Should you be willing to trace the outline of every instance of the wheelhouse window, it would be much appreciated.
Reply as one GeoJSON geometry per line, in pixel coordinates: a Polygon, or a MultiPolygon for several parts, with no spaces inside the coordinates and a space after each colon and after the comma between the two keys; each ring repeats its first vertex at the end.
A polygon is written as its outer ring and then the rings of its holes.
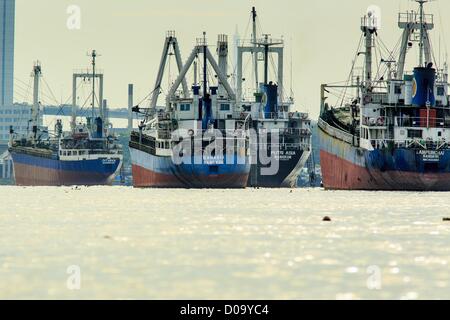
{"type": "Polygon", "coordinates": [[[220,104],[220,111],[230,111],[230,104],[220,104]]]}
{"type": "Polygon", "coordinates": [[[414,130],[410,129],[409,131],[408,129],[408,138],[414,139],[415,138],[422,138],[423,136],[423,131],[421,130],[414,130]]]}
{"type": "Polygon", "coordinates": [[[437,89],[437,95],[440,96],[444,96],[445,94],[445,88],[442,86],[438,86],[437,89]]]}
{"type": "Polygon", "coordinates": [[[181,104],[180,107],[180,111],[187,112],[185,111],[190,111],[191,109],[191,105],[189,104],[181,104]]]}

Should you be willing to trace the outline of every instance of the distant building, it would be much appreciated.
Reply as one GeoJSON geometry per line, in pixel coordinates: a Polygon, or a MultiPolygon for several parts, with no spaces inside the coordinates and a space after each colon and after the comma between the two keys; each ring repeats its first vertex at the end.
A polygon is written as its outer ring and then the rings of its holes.
{"type": "Polygon", "coordinates": [[[26,115],[22,113],[23,107],[13,104],[14,82],[14,44],[15,22],[15,0],[0,0],[0,144],[4,144],[8,141],[9,135],[9,127],[17,125],[17,120],[26,115]]]}
{"type": "Polygon", "coordinates": [[[31,106],[27,105],[17,104],[13,104],[15,105],[0,107],[0,144],[4,144],[8,142],[9,138],[9,132],[11,125],[15,131],[15,132],[23,134],[32,129],[29,126],[29,119],[31,119],[31,106]]]}
{"type": "Polygon", "coordinates": [[[7,143],[9,139],[9,129],[12,126],[16,132],[24,133],[28,131],[28,120],[31,115],[31,107],[26,105],[14,104],[13,100],[14,92],[14,57],[15,35],[15,0],[0,0],[0,145],[7,143]]]}
{"type": "Polygon", "coordinates": [[[10,106],[13,104],[14,80],[14,45],[15,23],[15,0],[0,0],[0,106],[10,106]]]}

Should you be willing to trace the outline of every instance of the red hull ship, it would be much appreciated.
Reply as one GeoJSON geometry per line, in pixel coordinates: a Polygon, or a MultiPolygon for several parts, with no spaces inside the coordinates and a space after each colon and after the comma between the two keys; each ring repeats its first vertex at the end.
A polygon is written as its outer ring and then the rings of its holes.
{"type": "Polygon", "coordinates": [[[344,190],[450,191],[450,108],[448,92],[448,78],[447,63],[440,67],[432,52],[428,32],[434,28],[433,16],[424,12],[424,1],[418,0],[420,10],[400,14],[398,24],[403,33],[398,59],[390,52],[378,52],[382,57],[375,71],[373,58],[375,50],[384,45],[379,39],[376,12],[370,12],[362,20],[361,28],[363,35],[364,48],[358,48],[356,60],[363,53],[365,57],[363,74],[357,75],[354,64],[349,82],[344,85],[322,85],[322,96],[321,115],[319,121],[320,149],[323,183],[325,189],[344,190]],[[412,38],[419,42],[419,64],[411,73],[405,72],[406,53],[413,48],[412,38]],[[335,90],[341,90],[338,101],[335,106],[330,106],[327,101],[329,94],[333,94],[335,90]]]}

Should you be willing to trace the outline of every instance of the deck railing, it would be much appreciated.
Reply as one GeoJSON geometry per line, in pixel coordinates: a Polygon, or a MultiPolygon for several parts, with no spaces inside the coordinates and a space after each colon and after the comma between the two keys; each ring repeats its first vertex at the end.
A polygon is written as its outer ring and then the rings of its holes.
{"type": "Polygon", "coordinates": [[[309,116],[307,113],[297,112],[293,112],[283,111],[267,113],[263,111],[261,112],[265,119],[278,119],[283,120],[294,119],[296,118],[302,120],[309,120],[309,116]]]}
{"type": "Polygon", "coordinates": [[[416,148],[426,150],[439,150],[448,148],[448,142],[443,139],[437,140],[412,139],[403,139],[399,140],[391,139],[373,139],[369,141],[374,149],[383,149],[391,147],[398,148],[416,148]]]}
{"type": "Polygon", "coordinates": [[[318,126],[329,134],[340,140],[341,140],[350,144],[354,144],[354,136],[351,134],[331,126],[323,120],[319,118],[318,125],[318,126]]]}
{"type": "MultiPolygon", "coordinates": [[[[397,127],[422,128],[430,127],[431,128],[450,128],[450,118],[438,118],[432,117],[428,118],[424,117],[394,117],[394,125],[397,127]]],[[[362,124],[369,127],[385,127],[389,125],[387,117],[362,117],[362,124]]]]}
{"type": "Polygon", "coordinates": [[[413,117],[397,117],[396,116],[395,121],[396,126],[403,127],[415,127],[419,128],[421,127],[442,128],[450,128],[450,118],[441,118],[413,117]]]}

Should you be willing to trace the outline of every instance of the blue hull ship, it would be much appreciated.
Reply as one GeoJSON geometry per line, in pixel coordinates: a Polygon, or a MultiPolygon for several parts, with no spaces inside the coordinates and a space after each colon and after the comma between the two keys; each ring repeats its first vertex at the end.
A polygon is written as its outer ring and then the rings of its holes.
{"type": "MultiPolygon", "coordinates": [[[[67,186],[80,185],[84,186],[105,185],[111,185],[122,166],[123,157],[122,146],[117,143],[117,139],[109,133],[106,127],[102,108],[99,117],[95,117],[95,98],[92,103],[92,117],[86,118],[87,124],[76,123],[76,103],[74,102],[71,126],[71,131],[63,132],[62,120],[56,120],[55,129],[50,135],[47,128],[43,128],[39,120],[39,87],[41,75],[41,67],[38,63],[33,69],[34,81],[34,87],[32,117],[30,121],[32,130],[25,136],[19,136],[14,133],[14,128],[10,129],[9,151],[12,157],[16,184],[20,186],[67,186]]],[[[99,76],[95,73],[96,55],[95,49],[92,53],[92,74],[74,75],[74,88],[76,83],[76,77],[90,77],[94,79],[99,76]]],[[[95,81],[91,96],[95,97],[95,81]]],[[[100,75],[101,82],[104,77],[100,75]]],[[[76,98],[76,92],[72,95],[76,98]]],[[[100,95],[104,95],[101,90],[100,95]]]]}
{"type": "Polygon", "coordinates": [[[246,184],[249,176],[250,168],[250,162],[248,156],[230,155],[220,159],[204,159],[204,157],[183,159],[182,163],[176,164],[171,157],[163,157],[155,155],[139,149],[139,144],[136,142],[131,142],[131,156],[133,160],[133,167],[134,187],[173,188],[209,188],[213,189],[236,188],[243,188],[246,184]]]}
{"type": "Polygon", "coordinates": [[[88,160],[64,161],[60,160],[55,157],[48,158],[43,155],[33,155],[33,150],[29,150],[22,148],[19,153],[17,149],[12,151],[11,154],[14,164],[16,184],[20,186],[63,186],[84,185],[88,186],[105,185],[111,185],[119,171],[121,166],[121,160],[116,158],[101,158],[88,160]]]}
{"type": "Polygon", "coordinates": [[[174,32],[167,32],[161,63],[152,96],[150,108],[146,109],[136,106],[133,111],[144,116],[138,131],[132,132],[129,146],[131,155],[134,186],[142,188],[246,188],[251,166],[249,135],[250,116],[240,113],[236,101],[236,94],[228,82],[228,68],[227,64],[228,42],[226,35],[218,35],[218,62],[214,57],[207,44],[206,37],[199,39],[187,61],[183,65],[177,39],[174,32]],[[157,107],[158,97],[161,91],[163,76],[167,60],[173,54],[178,63],[179,76],[168,92],[165,107],[157,107]],[[186,76],[190,70],[195,74],[195,82],[191,89],[188,88],[186,76]],[[201,86],[197,73],[199,64],[203,69],[201,86]],[[214,73],[214,83],[208,81],[208,70],[214,73]]]}

